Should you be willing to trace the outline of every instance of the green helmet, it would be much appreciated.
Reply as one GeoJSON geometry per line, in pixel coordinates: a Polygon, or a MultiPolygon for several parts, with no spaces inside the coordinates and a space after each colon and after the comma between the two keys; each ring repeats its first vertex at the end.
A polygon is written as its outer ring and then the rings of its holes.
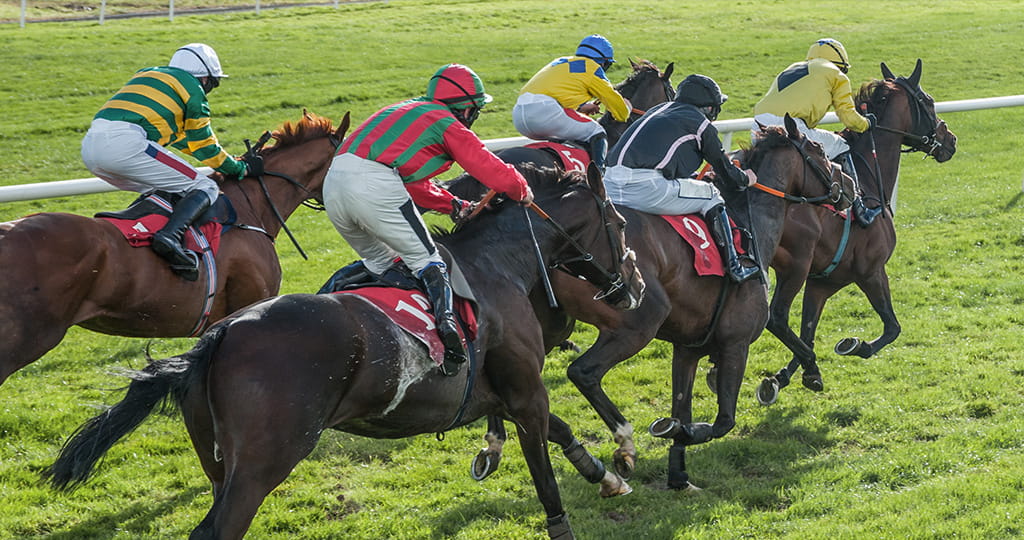
{"type": "Polygon", "coordinates": [[[483,83],[473,70],[466,66],[454,63],[443,66],[429,80],[426,96],[429,100],[442,102],[452,109],[480,108],[492,101],[492,96],[486,94],[483,83]]]}

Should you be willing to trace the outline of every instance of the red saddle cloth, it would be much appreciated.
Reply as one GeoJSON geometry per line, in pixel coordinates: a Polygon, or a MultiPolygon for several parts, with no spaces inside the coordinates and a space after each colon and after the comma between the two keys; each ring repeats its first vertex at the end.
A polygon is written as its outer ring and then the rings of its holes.
{"type": "MultiPolygon", "coordinates": [[[[107,220],[117,227],[133,247],[151,246],[153,235],[165,225],[169,217],[157,214],[152,214],[133,219],[126,219],[107,217],[98,218],[107,220]]],[[[200,226],[199,230],[205,238],[209,246],[209,250],[215,256],[219,248],[220,236],[224,225],[214,222],[210,222],[200,226]]],[[[185,247],[201,255],[208,250],[202,247],[203,242],[196,238],[194,231],[195,227],[190,227],[185,236],[185,247]]]]}
{"type": "MultiPolygon", "coordinates": [[[[340,291],[331,294],[348,294],[358,296],[375,306],[406,332],[425,344],[433,361],[439,366],[443,363],[444,348],[436,330],[431,303],[422,291],[385,287],[375,287],[371,286],[340,291]]],[[[464,343],[468,347],[467,341],[475,340],[478,328],[476,318],[471,303],[463,298],[456,296],[454,306],[464,324],[456,325],[464,343]]]]}
{"type": "Polygon", "coordinates": [[[578,147],[556,142],[544,141],[526,144],[524,147],[542,149],[551,152],[557,156],[561,161],[564,170],[569,171],[577,171],[585,173],[591,160],[588,153],[585,149],[578,147]]]}
{"type": "MultiPolygon", "coordinates": [[[[704,220],[698,214],[684,215],[662,216],[694,250],[694,267],[699,276],[709,275],[724,276],[724,267],[720,253],[704,220]]],[[[738,231],[734,231],[733,240],[738,254],[744,253],[741,244],[741,236],[738,231]]]]}

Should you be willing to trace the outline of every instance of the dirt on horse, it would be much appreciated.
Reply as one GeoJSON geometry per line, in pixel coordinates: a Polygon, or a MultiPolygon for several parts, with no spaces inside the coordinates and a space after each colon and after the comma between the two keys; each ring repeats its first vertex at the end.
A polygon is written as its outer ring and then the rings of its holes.
{"type": "Polygon", "coordinates": [[[349,294],[289,295],[268,299],[240,311],[212,327],[188,354],[156,361],[135,376],[124,399],[107,412],[94,418],[67,444],[50,472],[54,485],[68,486],[87,479],[96,462],[112,444],[137,426],[163,397],[175,396],[203,468],[214,487],[214,504],[191,538],[239,538],[245,533],[263,500],[315,446],[323,429],[336,429],[368,437],[393,438],[445,431],[490,414],[510,419],[518,426],[522,448],[553,538],[573,539],[547,452],[549,424],[552,437],[574,448],[568,459],[607,495],[629,492],[625,481],[608,471],[576,442],[568,426],[549,415],[548,398],[541,376],[544,354],[540,326],[526,292],[534,288],[542,273],[539,261],[522,255],[537,250],[546,263],[565,256],[587,261],[573,266],[587,279],[608,291],[617,286],[631,292],[620,299],[621,305],[635,305],[644,283],[625,253],[622,219],[607,200],[598,173],[581,182],[552,169],[532,169],[523,174],[548,178],[533,183],[549,187],[535,190],[537,204],[551,207],[548,220],[541,220],[516,203],[506,203],[438,239],[470,286],[477,306],[478,332],[470,360],[454,378],[441,375],[424,347],[370,303],[349,294]],[[632,275],[624,285],[614,278],[632,275]]]}
{"type": "Polygon", "coordinates": [[[266,170],[263,178],[246,178],[240,181],[218,179],[222,191],[235,207],[238,225],[224,232],[216,258],[217,278],[213,288],[208,286],[209,274],[204,270],[198,282],[187,281],[172,272],[166,261],[148,248],[132,248],[115,226],[106,220],[63,213],[42,213],[0,224],[0,266],[6,270],[0,286],[0,385],[14,372],[35,361],[60,343],[69,328],[76,325],[107,334],[137,337],[182,337],[195,333],[240,308],[279,292],[282,272],[273,242],[287,217],[306,199],[319,199],[323,180],[335,149],[348,127],[348,114],[336,130],[329,119],[306,113],[298,123],[287,122],[271,135],[276,143],[261,150],[266,170]],[[210,287],[215,295],[206,315],[204,308],[210,287]]]}

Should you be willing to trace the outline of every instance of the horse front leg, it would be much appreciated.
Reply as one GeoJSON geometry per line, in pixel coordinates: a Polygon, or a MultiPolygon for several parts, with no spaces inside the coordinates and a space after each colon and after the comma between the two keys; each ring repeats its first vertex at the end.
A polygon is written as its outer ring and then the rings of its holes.
{"type": "Polygon", "coordinates": [[[502,455],[503,445],[508,440],[503,418],[496,416],[487,416],[488,430],[484,437],[487,444],[473,459],[471,467],[471,476],[474,480],[482,481],[498,469],[502,455]]]}
{"type": "MultiPolygon", "coordinates": [[[[816,331],[826,301],[846,284],[835,283],[825,280],[809,279],[806,284],[804,294],[801,317],[801,329],[800,338],[807,346],[813,350],[816,331]]],[[[803,382],[804,386],[815,391],[822,391],[824,386],[820,370],[815,360],[804,367],[803,382]]]]}
{"type": "Polygon", "coordinates": [[[632,489],[621,476],[613,472],[607,471],[603,463],[587,451],[573,434],[570,426],[554,414],[551,414],[549,420],[549,441],[560,445],[566,457],[583,477],[592,484],[601,483],[599,495],[605,498],[632,493],[632,489]]]}
{"type": "MultiPolygon", "coordinates": [[[[816,365],[816,356],[812,347],[808,346],[791,328],[789,324],[792,302],[803,286],[809,269],[810,258],[805,265],[794,265],[788,268],[786,272],[776,272],[777,280],[769,311],[769,318],[766,328],[792,352],[793,356],[790,362],[775,374],[762,380],[756,392],[757,399],[763,405],[770,405],[776,402],[781,389],[787,387],[798,366],[803,366],[806,374],[808,369],[814,370],[816,365]]],[[[824,387],[812,384],[809,388],[820,392],[824,387]]]]}
{"type": "Polygon", "coordinates": [[[693,492],[700,490],[690,482],[685,463],[685,446],[702,443],[712,439],[713,425],[706,423],[692,421],[692,397],[697,365],[700,356],[682,346],[674,345],[672,368],[672,417],[656,419],[649,428],[651,436],[673,439],[673,444],[669,450],[667,486],[671,489],[693,492]]]}
{"type": "Polygon", "coordinates": [[[862,358],[868,358],[896,339],[901,334],[901,328],[894,311],[888,277],[884,266],[863,281],[858,281],[857,285],[866,296],[883,323],[883,332],[879,337],[870,342],[865,342],[856,337],[844,338],[835,345],[835,353],[842,355],[856,355],[862,358]]]}

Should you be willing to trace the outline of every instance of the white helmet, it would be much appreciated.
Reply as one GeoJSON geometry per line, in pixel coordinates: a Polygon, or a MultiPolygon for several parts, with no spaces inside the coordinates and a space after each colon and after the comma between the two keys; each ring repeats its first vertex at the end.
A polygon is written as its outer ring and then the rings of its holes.
{"type": "Polygon", "coordinates": [[[191,43],[180,48],[174,53],[168,65],[172,67],[181,69],[190,73],[198,78],[203,77],[224,78],[228,77],[222,70],[218,56],[212,47],[201,43],[191,43]]]}

